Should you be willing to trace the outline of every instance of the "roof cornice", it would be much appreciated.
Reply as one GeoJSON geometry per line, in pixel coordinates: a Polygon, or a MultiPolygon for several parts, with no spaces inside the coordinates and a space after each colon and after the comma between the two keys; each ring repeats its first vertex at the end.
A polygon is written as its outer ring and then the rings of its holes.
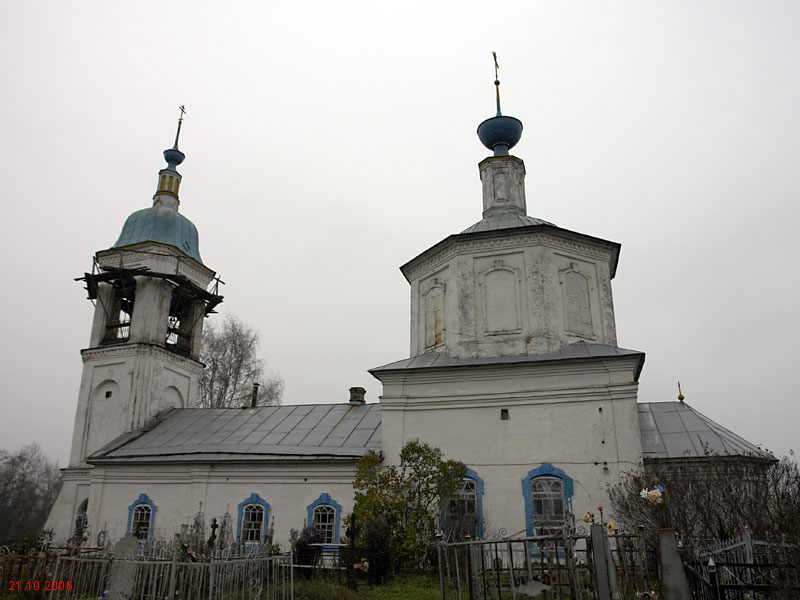
{"type": "Polygon", "coordinates": [[[610,271],[611,280],[615,275],[621,249],[620,243],[607,240],[561,228],[551,224],[540,224],[523,227],[519,227],[481,232],[453,234],[421,253],[401,266],[400,270],[410,283],[409,272],[424,261],[437,255],[449,248],[462,242],[498,239],[513,237],[535,233],[549,234],[556,237],[607,249],[611,252],[610,271]]]}

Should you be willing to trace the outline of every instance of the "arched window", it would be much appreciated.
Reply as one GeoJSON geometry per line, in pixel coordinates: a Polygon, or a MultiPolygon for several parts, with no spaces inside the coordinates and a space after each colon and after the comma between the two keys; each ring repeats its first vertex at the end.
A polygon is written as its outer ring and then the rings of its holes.
{"type": "Polygon", "coordinates": [[[526,528],[528,535],[556,535],[561,533],[568,515],[571,511],[571,499],[573,492],[573,480],[563,471],[548,463],[544,463],[539,467],[529,472],[522,482],[523,495],[525,500],[526,528]]]}
{"type": "Polygon", "coordinates": [[[473,539],[480,539],[483,534],[482,504],[483,486],[483,481],[474,471],[467,469],[467,476],[460,481],[455,491],[446,502],[443,513],[443,523],[442,527],[449,539],[464,539],[468,536],[473,539]]]}
{"type": "Polygon", "coordinates": [[[568,331],[585,336],[593,336],[593,330],[588,281],[586,277],[575,271],[569,271],[564,275],[566,310],[566,323],[568,331]]]}
{"type": "Polygon", "coordinates": [[[157,508],[151,499],[146,494],[142,493],[128,508],[129,512],[127,531],[132,533],[138,539],[145,542],[149,542],[152,538],[154,519],[157,508]]]}
{"type": "Polygon", "coordinates": [[[446,531],[457,539],[464,539],[468,536],[472,538],[476,537],[478,520],[477,509],[476,486],[473,480],[466,478],[460,481],[456,490],[447,501],[446,516],[446,531]]]}
{"type": "Polygon", "coordinates": [[[152,513],[151,509],[145,505],[139,505],[134,508],[131,530],[136,538],[142,540],[146,540],[149,538],[150,530],[150,525],[152,513]]]}
{"type": "Polygon", "coordinates": [[[323,533],[323,543],[329,544],[333,544],[335,538],[334,534],[336,511],[331,505],[320,505],[313,508],[312,528],[317,531],[323,533]]]}
{"type": "Polygon", "coordinates": [[[262,539],[262,535],[264,528],[264,509],[261,505],[255,504],[249,504],[244,507],[242,523],[241,524],[241,543],[261,543],[262,539]]]}
{"type": "Polygon", "coordinates": [[[267,525],[270,515],[270,505],[256,493],[252,493],[249,497],[238,505],[238,525],[236,539],[236,544],[260,544],[267,541],[267,525]]]}
{"type": "Polygon", "coordinates": [[[82,537],[84,532],[88,526],[88,519],[87,515],[88,507],[88,498],[82,501],[77,510],[73,535],[78,538],[82,537]]]}
{"type": "Polygon", "coordinates": [[[556,535],[561,533],[565,517],[565,505],[563,483],[561,479],[554,477],[539,477],[531,480],[531,496],[533,519],[533,535],[556,535]]]}
{"type": "Polygon", "coordinates": [[[113,282],[108,299],[108,306],[104,306],[106,313],[106,330],[103,343],[106,344],[126,342],[129,338],[135,296],[136,283],[134,277],[122,277],[113,282]]]}
{"type": "Polygon", "coordinates": [[[444,302],[444,287],[437,283],[425,293],[424,298],[425,330],[425,347],[426,351],[431,350],[444,343],[444,320],[443,316],[444,302]]]}
{"type": "Polygon", "coordinates": [[[337,502],[327,493],[323,493],[313,502],[307,506],[307,522],[313,528],[324,533],[324,543],[329,544],[339,544],[339,535],[341,512],[342,506],[337,502]]]}

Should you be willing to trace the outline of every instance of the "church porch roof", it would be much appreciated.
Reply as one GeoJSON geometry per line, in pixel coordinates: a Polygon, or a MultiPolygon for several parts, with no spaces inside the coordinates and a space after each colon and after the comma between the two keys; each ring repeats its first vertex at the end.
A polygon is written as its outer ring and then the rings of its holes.
{"type": "Polygon", "coordinates": [[[671,401],[667,402],[638,403],[638,411],[643,458],[660,459],[701,458],[711,456],[745,456],[756,458],[774,460],[772,455],[718,424],[684,402],[671,401]]]}

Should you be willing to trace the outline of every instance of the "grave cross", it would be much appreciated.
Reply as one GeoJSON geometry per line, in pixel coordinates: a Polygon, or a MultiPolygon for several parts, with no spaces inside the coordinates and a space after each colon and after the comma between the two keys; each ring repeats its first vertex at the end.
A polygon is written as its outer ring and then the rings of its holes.
{"type": "Polygon", "coordinates": [[[212,522],[210,526],[212,533],[208,541],[208,545],[213,547],[215,541],[217,537],[216,532],[219,526],[216,518],[212,518],[212,522]]]}

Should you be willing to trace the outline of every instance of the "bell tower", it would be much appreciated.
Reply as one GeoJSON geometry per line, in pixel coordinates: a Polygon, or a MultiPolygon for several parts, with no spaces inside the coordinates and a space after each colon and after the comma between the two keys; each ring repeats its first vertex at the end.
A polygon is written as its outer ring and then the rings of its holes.
{"type": "Polygon", "coordinates": [[[222,299],[210,285],[216,274],[201,261],[197,229],[179,210],[179,188],[182,175],[176,170],[186,157],[177,147],[184,113],[182,106],[175,143],[163,153],[168,166],[160,171],[152,206],[129,215],[116,244],[96,253],[91,271],[82,277],[95,308],[88,348],[80,351],[84,363],[70,455],[70,467],[85,467],[85,458],[121,435],[141,427],[161,412],[171,408],[184,408],[196,405],[199,381],[203,366],[198,360],[204,318],[222,299]]]}

